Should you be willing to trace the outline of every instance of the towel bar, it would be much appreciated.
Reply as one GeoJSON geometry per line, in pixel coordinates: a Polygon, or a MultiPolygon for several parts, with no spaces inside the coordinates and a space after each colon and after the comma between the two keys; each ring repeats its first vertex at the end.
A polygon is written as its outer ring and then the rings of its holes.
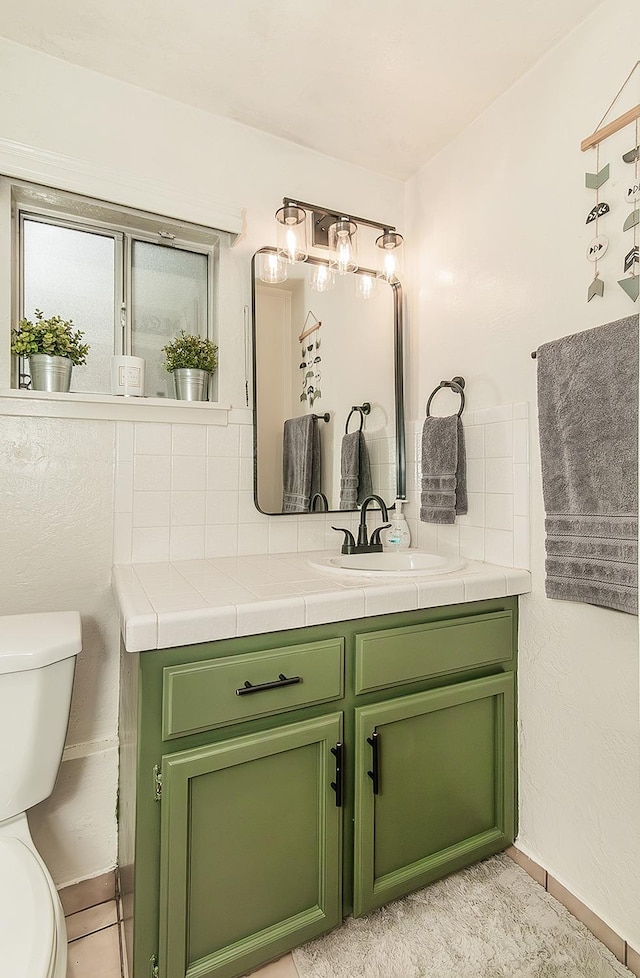
{"type": "Polygon", "coordinates": [[[461,417],[465,404],[465,398],[464,391],[465,381],[463,377],[457,376],[450,381],[441,381],[439,385],[432,392],[427,402],[426,409],[426,417],[430,416],[429,411],[431,403],[434,397],[441,388],[451,388],[454,392],[459,394],[461,399],[460,409],[457,413],[458,417],[461,417]]]}
{"type": "Polygon", "coordinates": [[[323,415],[313,414],[311,416],[315,421],[321,420],[328,423],[330,420],[330,412],[326,412],[323,415]]]}

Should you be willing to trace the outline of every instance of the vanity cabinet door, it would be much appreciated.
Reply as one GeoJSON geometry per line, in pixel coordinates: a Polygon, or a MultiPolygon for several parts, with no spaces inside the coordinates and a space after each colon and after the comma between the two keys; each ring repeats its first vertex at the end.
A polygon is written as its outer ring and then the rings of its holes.
{"type": "Polygon", "coordinates": [[[336,760],[330,749],[342,740],[342,714],[334,714],[166,756],[162,763],[163,782],[161,840],[160,923],[160,974],[165,978],[183,978],[187,976],[233,978],[337,925],[341,918],[341,810],[331,783],[335,780],[336,760]]]}
{"type": "Polygon", "coordinates": [[[470,681],[356,709],[356,773],[354,863],[354,912],[357,916],[506,847],[514,838],[514,677],[511,673],[470,681]]]}

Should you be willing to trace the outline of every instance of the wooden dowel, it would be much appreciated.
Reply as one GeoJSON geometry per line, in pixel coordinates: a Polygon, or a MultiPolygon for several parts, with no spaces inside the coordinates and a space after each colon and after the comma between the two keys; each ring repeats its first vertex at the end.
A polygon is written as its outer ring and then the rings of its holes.
{"type": "Polygon", "coordinates": [[[320,320],[318,322],[308,329],[300,334],[298,338],[299,342],[301,342],[308,336],[315,331],[320,328],[322,324],[320,320]]]}
{"type": "Polygon", "coordinates": [[[640,103],[617,118],[582,141],[580,145],[583,152],[594,146],[640,117],[640,103]]]}

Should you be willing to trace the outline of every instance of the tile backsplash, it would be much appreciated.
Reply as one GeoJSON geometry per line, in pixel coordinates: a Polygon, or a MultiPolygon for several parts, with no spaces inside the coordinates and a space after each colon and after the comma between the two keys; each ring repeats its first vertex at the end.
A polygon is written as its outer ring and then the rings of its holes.
{"type": "Polygon", "coordinates": [[[257,511],[253,502],[253,428],[247,424],[209,425],[119,422],[117,428],[117,455],[115,485],[114,563],[138,563],[209,558],[251,554],[292,552],[335,548],[342,537],[330,528],[337,521],[350,528],[357,523],[357,514],[288,516],[268,517],[257,511]]]}
{"type": "MultiPolygon", "coordinates": [[[[253,432],[250,424],[208,425],[120,422],[117,426],[114,563],[139,563],[329,549],[336,549],[342,538],[331,529],[332,523],[353,528],[358,522],[357,514],[322,514],[269,517],[257,512],[253,502],[253,432]]],[[[463,417],[467,452],[469,512],[449,527],[418,522],[422,421],[407,426],[407,503],[405,508],[414,546],[444,554],[454,554],[508,566],[529,568],[529,467],[528,404],[523,403],[469,412],[463,417]]],[[[388,438],[371,445],[372,466],[379,466],[378,481],[385,482],[390,472],[388,438]]],[[[383,494],[390,499],[392,488],[383,494]]]]}
{"type": "MultiPolygon", "coordinates": [[[[523,402],[464,413],[463,417],[467,462],[468,514],[458,517],[455,524],[443,526],[411,521],[417,532],[417,538],[411,534],[415,546],[443,554],[452,554],[507,566],[528,569],[530,564],[529,483],[529,403],[523,402]]],[[[418,508],[421,471],[420,454],[422,421],[414,425],[413,472],[417,491],[414,506],[418,508]]]]}

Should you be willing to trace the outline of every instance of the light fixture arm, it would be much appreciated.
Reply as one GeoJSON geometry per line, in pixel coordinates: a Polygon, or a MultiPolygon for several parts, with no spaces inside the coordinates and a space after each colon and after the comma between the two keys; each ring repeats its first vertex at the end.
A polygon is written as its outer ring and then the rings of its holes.
{"type": "Polygon", "coordinates": [[[359,217],[353,215],[344,211],[323,207],[310,203],[301,201],[296,198],[288,197],[283,197],[283,206],[293,205],[315,214],[335,216],[336,220],[344,219],[355,223],[384,231],[396,231],[395,226],[387,223],[382,223],[359,217]]]}

